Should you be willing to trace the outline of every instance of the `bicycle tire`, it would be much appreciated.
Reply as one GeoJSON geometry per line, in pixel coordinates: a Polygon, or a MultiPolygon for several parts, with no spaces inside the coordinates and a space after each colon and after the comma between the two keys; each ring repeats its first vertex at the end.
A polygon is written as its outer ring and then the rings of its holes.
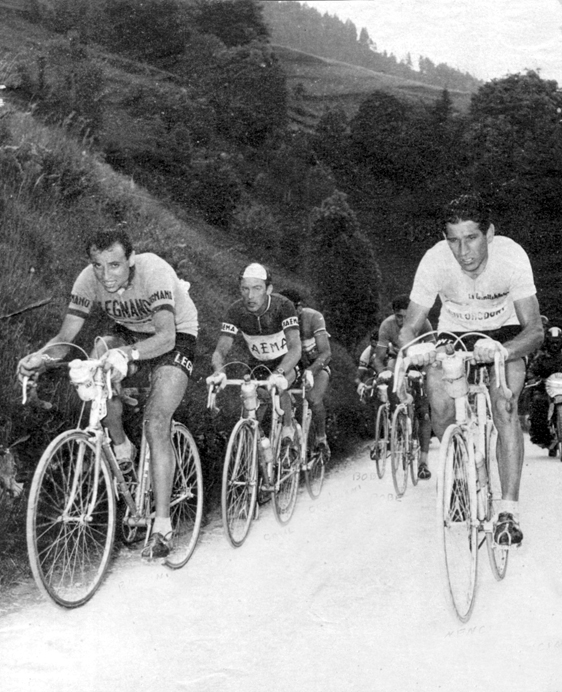
{"type": "Polygon", "coordinates": [[[555,404],[556,428],[556,432],[558,447],[558,454],[561,461],[562,461],[562,404],[555,404]]]}
{"type": "Polygon", "coordinates": [[[439,474],[438,481],[438,504],[440,529],[448,587],[449,599],[458,618],[463,622],[467,622],[471,616],[475,600],[477,576],[478,550],[478,528],[476,518],[476,485],[475,470],[470,461],[468,449],[462,428],[454,424],[448,427],[441,442],[439,474]]]}
{"type": "Polygon", "coordinates": [[[175,469],[170,504],[170,515],[173,533],[173,546],[172,550],[165,560],[165,565],[172,569],[178,569],[184,566],[194,552],[200,532],[203,510],[203,478],[199,453],[194,439],[187,427],[176,421],[172,421],[171,436],[175,459],[175,469]]]}
{"type": "Polygon", "coordinates": [[[375,429],[375,437],[374,444],[370,451],[370,457],[375,463],[377,474],[380,479],[384,477],[389,449],[389,425],[388,408],[386,404],[381,404],[378,409],[376,418],[375,429]]]}
{"type": "Polygon", "coordinates": [[[279,443],[279,450],[276,456],[276,463],[274,467],[273,512],[279,524],[284,525],[288,523],[293,514],[296,504],[300,475],[300,449],[302,433],[300,426],[294,426],[294,440],[292,444],[283,446],[279,443]]]}
{"type": "Polygon", "coordinates": [[[399,405],[394,412],[393,416],[391,432],[391,465],[393,482],[396,494],[398,498],[402,497],[406,491],[408,478],[408,463],[409,433],[407,415],[403,408],[399,405]]]}
{"type": "MultiPolygon", "coordinates": [[[[485,492],[487,500],[487,521],[491,522],[494,516],[494,496],[496,487],[501,498],[501,491],[499,487],[499,474],[497,471],[496,449],[498,433],[489,419],[487,422],[486,439],[486,467],[488,480],[485,488],[481,488],[480,492],[485,492]],[[493,464],[496,465],[494,470],[493,464]]],[[[486,531],[486,546],[491,570],[494,577],[497,581],[503,580],[506,574],[508,563],[509,553],[509,549],[500,547],[495,543],[492,531],[486,531]]]]}
{"type": "Polygon", "coordinates": [[[307,491],[311,499],[316,500],[320,495],[322,490],[325,473],[325,460],[324,455],[316,446],[317,431],[315,423],[311,416],[308,430],[304,477],[307,491]]]}
{"type": "Polygon", "coordinates": [[[34,578],[41,591],[58,605],[67,608],[75,608],[88,602],[100,586],[109,565],[115,535],[116,515],[116,503],[111,471],[102,452],[97,484],[95,480],[96,451],[87,433],[73,430],[62,433],[51,442],[39,460],[31,486],[27,512],[26,533],[30,564],[34,578]],[[93,497],[95,504],[91,516],[85,516],[93,497]],[[73,503],[68,506],[75,486],[73,503]]]}
{"type": "Polygon", "coordinates": [[[239,420],[232,431],[228,444],[224,463],[221,496],[221,511],[224,531],[227,539],[233,547],[240,547],[248,535],[254,515],[257,495],[257,449],[258,435],[257,428],[248,420],[239,420]]]}
{"type": "Polygon", "coordinates": [[[411,421],[411,435],[409,441],[409,466],[410,474],[413,486],[417,485],[419,480],[418,476],[420,456],[421,452],[419,434],[419,421],[414,411],[411,421]]]}

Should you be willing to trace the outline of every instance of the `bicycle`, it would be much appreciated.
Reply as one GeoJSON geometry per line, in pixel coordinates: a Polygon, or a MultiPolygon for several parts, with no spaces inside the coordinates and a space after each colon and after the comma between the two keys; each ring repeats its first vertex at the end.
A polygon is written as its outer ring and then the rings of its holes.
{"type": "MultiPolygon", "coordinates": [[[[129,544],[135,541],[139,531],[146,531],[145,544],[148,539],[154,514],[150,470],[150,454],[143,425],[138,465],[125,474],[118,464],[102,421],[107,413],[107,399],[112,396],[111,381],[100,360],[90,359],[86,361],[73,361],[62,366],[71,369],[78,362],[85,375],[77,388],[80,398],[91,402],[88,425],[65,431],[52,440],[40,458],[30,487],[26,531],[28,551],[33,576],[40,590],[58,605],[68,608],[81,606],[91,599],[101,584],[107,571],[113,551],[117,518],[117,501],[120,496],[126,507],[122,520],[124,541],[129,544]]],[[[178,569],[185,565],[195,549],[201,525],[203,505],[203,480],[198,450],[191,434],[183,424],[172,420],[171,435],[176,462],[170,506],[173,531],[173,550],[162,562],[169,568],[178,569]]],[[[24,404],[27,397],[27,378],[23,378],[24,404]]]]}
{"type": "MultiPolygon", "coordinates": [[[[240,547],[248,535],[252,522],[258,515],[258,496],[270,495],[273,500],[273,511],[279,524],[286,524],[292,516],[296,502],[299,482],[302,441],[302,428],[296,423],[294,444],[281,449],[281,433],[283,416],[278,393],[274,386],[270,390],[271,412],[270,437],[266,437],[257,416],[258,402],[258,389],[263,390],[266,384],[265,380],[255,380],[247,373],[243,378],[228,379],[223,382],[223,387],[232,386],[240,387],[242,400],[241,415],[230,435],[224,460],[221,496],[221,511],[224,530],[227,539],[233,547],[240,547]]],[[[206,408],[216,410],[215,400],[218,388],[210,383],[206,408]]]]}
{"type": "Polygon", "coordinates": [[[306,394],[304,383],[298,388],[290,388],[289,393],[293,396],[299,396],[301,400],[300,409],[300,420],[299,424],[301,436],[300,447],[300,460],[301,468],[304,473],[305,486],[311,499],[315,500],[320,496],[325,474],[325,457],[323,452],[316,446],[317,430],[306,394]]]}
{"type": "MultiPolygon", "coordinates": [[[[448,586],[449,599],[458,618],[463,622],[468,622],[474,608],[477,579],[478,551],[485,541],[492,573],[498,582],[506,576],[509,548],[495,544],[493,533],[493,521],[496,503],[501,499],[501,487],[496,452],[498,433],[493,421],[487,367],[476,368],[475,382],[469,384],[465,365],[474,355],[469,351],[456,351],[452,354],[437,353],[436,360],[441,363],[445,376],[444,380],[448,393],[455,401],[455,422],[448,426],[441,441],[437,487],[437,503],[439,522],[448,586]]],[[[505,377],[505,364],[502,357],[498,352],[494,364],[497,386],[501,387],[506,397],[512,398],[505,377]]],[[[469,333],[483,338],[484,335],[469,333]]]]}
{"type": "MultiPolygon", "coordinates": [[[[392,417],[390,443],[391,465],[393,482],[396,494],[399,499],[406,492],[409,470],[412,483],[415,487],[418,482],[418,471],[420,455],[419,422],[416,412],[412,392],[414,381],[418,381],[416,385],[423,389],[423,373],[414,370],[406,373],[406,383],[407,402],[400,402],[396,407],[392,417]]],[[[423,392],[416,392],[417,396],[421,396],[423,392]]]]}
{"type": "Polygon", "coordinates": [[[376,387],[380,403],[377,409],[375,424],[375,436],[374,443],[370,450],[370,458],[375,461],[377,474],[380,479],[384,477],[386,466],[386,460],[390,453],[390,404],[388,394],[388,384],[384,383],[377,384],[373,381],[371,388],[376,387]]]}

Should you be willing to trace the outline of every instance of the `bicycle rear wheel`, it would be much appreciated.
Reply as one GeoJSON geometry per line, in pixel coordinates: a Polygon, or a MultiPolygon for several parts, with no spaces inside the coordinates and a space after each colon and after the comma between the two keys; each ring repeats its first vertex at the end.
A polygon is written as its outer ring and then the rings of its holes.
{"type": "Polygon", "coordinates": [[[391,437],[391,463],[393,482],[397,497],[402,497],[406,491],[408,476],[408,463],[409,435],[407,415],[403,407],[398,405],[393,415],[391,437]]]}
{"type": "Polygon", "coordinates": [[[413,417],[411,421],[412,430],[409,447],[409,466],[411,479],[414,486],[418,485],[418,479],[419,461],[421,452],[419,434],[419,421],[414,411],[413,413],[413,417]]]}
{"type": "Polygon", "coordinates": [[[249,420],[239,420],[232,431],[228,444],[223,470],[223,474],[221,498],[221,508],[223,525],[226,537],[233,547],[240,547],[248,535],[254,513],[257,494],[257,449],[258,431],[249,420]]]}
{"type": "Polygon", "coordinates": [[[459,426],[451,425],[445,432],[441,443],[438,500],[440,519],[440,528],[442,539],[450,600],[459,619],[463,622],[468,621],[473,609],[476,589],[478,546],[478,530],[476,518],[476,486],[475,471],[472,467],[463,431],[459,426]]]}
{"type": "Polygon", "coordinates": [[[316,446],[316,441],[317,435],[315,421],[311,418],[308,431],[307,440],[306,460],[305,473],[305,483],[309,496],[313,499],[317,499],[321,493],[325,472],[325,460],[324,455],[316,446]]]}
{"type": "Polygon", "coordinates": [[[375,429],[375,437],[374,444],[370,451],[370,458],[375,461],[377,475],[381,480],[384,476],[386,465],[386,461],[388,454],[389,432],[389,425],[388,408],[386,404],[381,404],[378,409],[376,418],[375,429]]]}
{"type": "Polygon", "coordinates": [[[58,605],[68,608],[79,607],[89,600],[100,586],[110,561],[116,525],[116,504],[110,469],[102,452],[97,473],[95,447],[86,433],[74,430],[63,433],[50,443],[38,463],[32,482],[27,512],[27,543],[30,562],[34,578],[41,591],[58,605]]]}
{"type": "Polygon", "coordinates": [[[203,480],[200,460],[198,450],[192,435],[186,427],[176,421],[172,421],[171,437],[175,456],[175,467],[170,506],[170,514],[174,538],[172,551],[165,560],[166,566],[175,569],[183,567],[191,556],[196,546],[200,530],[203,510],[203,480]]]}
{"type": "MultiPolygon", "coordinates": [[[[487,421],[486,440],[486,467],[488,471],[488,481],[486,487],[480,489],[480,492],[485,492],[487,499],[487,519],[490,523],[495,515],[494,506],[494,499],[501,499],[501,490],[497,465],[496,450],[497,440],[498,434],[491,421],[487,421]]],[[[505,577],[507,569],[509,553],[509,549],[501,547],[495,543],[492,531],[486,531],[486,544],[491,571],[496,580],[500,581],[505,577]]]]}
{"type": "Polygon", "coordinates": [[[283,446],[279,443],[274,470],[273,508],[274,514],[278,522],[284,526],[291,518],[296,504],[299,481],[300,448],[302,431],[299,426],[295,426],[294,440],[292,444],[283,446]]]}

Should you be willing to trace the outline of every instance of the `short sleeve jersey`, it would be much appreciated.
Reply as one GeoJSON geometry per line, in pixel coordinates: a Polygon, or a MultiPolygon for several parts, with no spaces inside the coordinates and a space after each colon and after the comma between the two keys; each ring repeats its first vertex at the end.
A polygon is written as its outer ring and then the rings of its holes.
{"type": "Polygon", "coordinates": [[[321,333],[325,333],[329,337],[326,327],[323,315],[318,311],[304,306],[299,317],[299,324],[303,355],[303,360],[306,366],[312,364],[318,356],[318,351],[316,343],[316,336],[321,333]]]}
{"type": "MultiPolygon", "coordinates": [[[[400,328],[397,323],[394,314],[384,319],[380,326],[377,345],[387,349],[387,354],[392,357],[396,356],[400,348],[399,339],[400,328]]],[[[426,319],[422,329],[419,335],[427,334],[433,330],[431,323],[426,319]]]]}
{"type": "Polygon", "coordinates": [[[234,337],[241,332],[251,356],[257,360],[266,362],[274,360],[286,354],[288,350],[285,332],[291,329],[299,329],[298,317],[293,303],[283,296],[274,293],[269,296],[266,310],[259,316],[248,311],[241,298],[231,305],[222,324],[221,333],[234,337]]]}
{"type": "Polygon", "coordinates": [[[410,298],[419,305],[431,309],[438,294],[443,302],[438,326],[440,330],[456,332],[475,331],[490,331],[509,325],[518,325],[519,321],[515,312],[514,301],[529,297],[536,293],[531,265],[528,256],[521,246],[507,237],[495,236],[489,245],[487,263],[483,272],[474,279],[462,271],[446,240],[442,240],[426,252],[417,269],[410,298]]]}
{"type": "Polygon", "coordinates": [[[152,253],[142,253],[135,256],[135,262],[128,285],[117,292],[109,293],[95,277],[93,266],[89,265],[80,273],[73,286],[68,310],[68,314],[86,318],[96,304],[115,322],[134,332],[149,334],[156,333],[151,319],[158,310],[168,310],[173,313],[177,332],[198,336],[198,319],[197,310],[188,292],[189,283],[180,279],[170,265],[163,259],[152,253]]]}
{"type": "Polygon", "coordinates": [[[374,350],[369,344],[364,350],[361,354],[359,360],[359,369],[372,370],[374,371],[375,367],[374,362],[374,350]]]}

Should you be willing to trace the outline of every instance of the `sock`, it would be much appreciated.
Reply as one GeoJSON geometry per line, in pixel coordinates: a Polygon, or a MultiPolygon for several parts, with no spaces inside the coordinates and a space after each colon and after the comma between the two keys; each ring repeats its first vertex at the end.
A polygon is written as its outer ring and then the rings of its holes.
{"type": "Polygon", "coordinates": [[[165,537],[172,532],[172,528],[171,521],[170,517],[155,517],[154,522],[152,528],[152,533],[159,533],[165,537]]]}
{"type": "Polygon", "coordinates": [[[117,459],[129,459],[132,448],[132,444],[130,440],[126,437],[125,442],[118,445],[114,445],[114,449],[115,455],[117,459]]]}
{"type": "Polygon", "coordinates": [[[498,504],[498,514],[502,512],[507,512],[511,513],[516,521],[519,521],[519,501],[502,500],[498,504]]]}

